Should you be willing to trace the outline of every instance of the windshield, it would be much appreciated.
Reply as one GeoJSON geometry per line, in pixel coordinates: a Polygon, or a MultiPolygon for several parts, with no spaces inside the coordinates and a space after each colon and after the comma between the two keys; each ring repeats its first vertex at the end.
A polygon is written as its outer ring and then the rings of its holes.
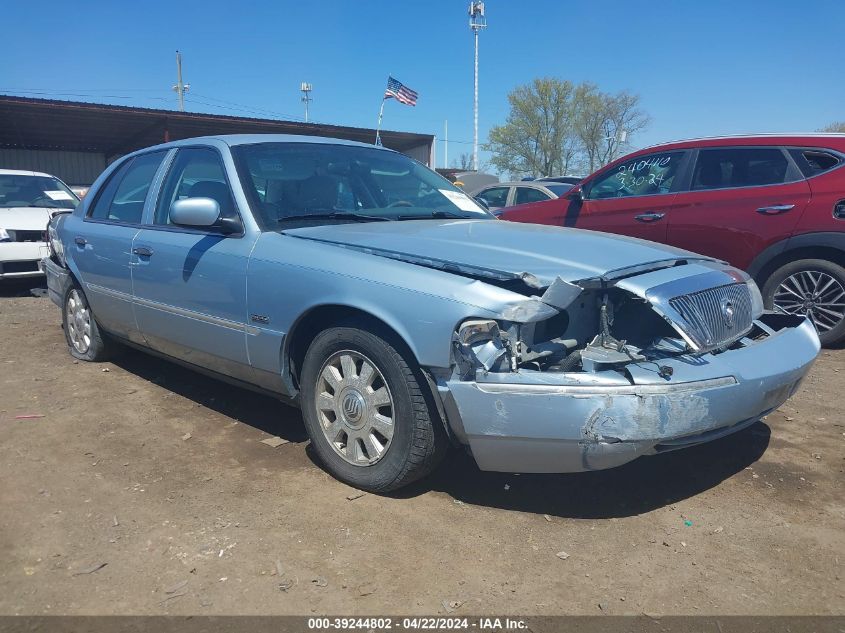
{"type": "Polygon", "coordinates": [[[375,148],[322,143],[264,143],[237,146],[233,149],[243,186],[262,228],[272,230],[294,226],[335,223],[434,218],[438,217],[488,219],[495,219],[467,195],[439,175],[404,155],[375,148]]]}
{"type": "Polygon", "coordinates": [[[55,178],[48,176],[40,176],[9,174],[0,174],[0,208],[23,207],[34,207],[74,209],[80,201],[65,184],[55,178]]]}

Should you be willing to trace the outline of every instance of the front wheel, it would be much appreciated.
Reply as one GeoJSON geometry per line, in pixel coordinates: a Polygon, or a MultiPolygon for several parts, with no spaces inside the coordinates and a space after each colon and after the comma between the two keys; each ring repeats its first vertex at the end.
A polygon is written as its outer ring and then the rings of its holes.
{"type": "Polygon", "coordinates": [[[808,317],[816,328],[822,345],[829,346],[845,340],[845,268],[831,261],[814,259],[808,259],[791,262],[779,268],[770,275],[763,286],[762,293],[766,307],[808,317]]]}
{"type": "Polygon", "coordinates": [[[447,438],[435,410],[433,415],[420,384],[422,377],[418,368],[384,338],[368,331],[353,327],[335,327],[320,333],[311,344],[303,364],[301,404],[306,427],[316,454],[330,472],[339,479],[355,487],[376,492],[385,492],[402,487],[426,475],[436,467],[446,450],[447,438]]]}

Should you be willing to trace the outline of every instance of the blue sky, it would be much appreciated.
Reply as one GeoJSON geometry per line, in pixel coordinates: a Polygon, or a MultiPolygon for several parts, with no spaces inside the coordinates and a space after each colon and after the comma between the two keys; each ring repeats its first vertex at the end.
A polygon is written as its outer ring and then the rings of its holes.
{"type": "MultiPolygon", "coordinates": [[[[10,2],[4,7],[3,54],[0,63],[0,92],[69,99],[175,109],[175,49],[183,51],[185,80],[191,84],[186,110],[302,119],[299,84],[306,79],[314,85],[311,120],[348,125],[374,126],[388,72],[421,94],[416,109],[388,101],[384,128],[437,134],[442,140],[444,119],[449,121],[449,160],[472,149],[472,40],[466,17],[467,0],[410,0],[234,1],[55,2],[42,2],[10,2]]],[[[505,121],[508,91],[541,75],[595,83],[608,92],[626,89],[639,94],[653,123],[632,141],[637,147],[682,137],[768,131],[812,131],[835,120],[845,120],[845,75],[839,43],[845,14],[842,0],[672,1],[655,2],[567,0],[549,1],[487,0],[488,28],[480,37],[480,137],[483,142],[490,127],[505,121]]],[[[441,141],[437,154],[439,166],[443,158],[441,141]]]]}

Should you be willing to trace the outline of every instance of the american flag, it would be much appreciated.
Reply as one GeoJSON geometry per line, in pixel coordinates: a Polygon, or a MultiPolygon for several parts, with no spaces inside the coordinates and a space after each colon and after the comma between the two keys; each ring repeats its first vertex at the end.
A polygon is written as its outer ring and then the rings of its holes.
{"type": "Polygon", "coordinates": [[[389,76],[386,90],[385,91],[384,98],[394,98],[406,105],[415,106],[417,100],[418,94],[391,76],[389,76]]]}

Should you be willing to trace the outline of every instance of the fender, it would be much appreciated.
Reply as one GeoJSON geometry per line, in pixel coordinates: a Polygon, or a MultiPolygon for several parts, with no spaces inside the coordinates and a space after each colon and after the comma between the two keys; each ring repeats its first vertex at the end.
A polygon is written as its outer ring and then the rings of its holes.
{"type": "Polygon", "coordinates": [[[756,280],[763,269],[778,256],[788,251],[801,248],[816,247],[827,247],[842,251],[845,255],[845,232],[815,232],[791,236],[769,246],[756,256],[746,271],[756,280]]]}

